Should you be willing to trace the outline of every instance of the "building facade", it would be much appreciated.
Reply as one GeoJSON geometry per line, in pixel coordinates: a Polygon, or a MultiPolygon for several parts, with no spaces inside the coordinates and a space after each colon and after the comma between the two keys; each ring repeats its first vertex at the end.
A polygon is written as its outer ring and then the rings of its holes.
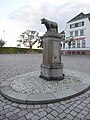
{"type": "Polygon", "coordinates": [[[66,40],[62,41],[62,50],[64,54],[79,54],[90,55],[90,13],[88,14],[81,13],[79,14],[72,19],[66,23],[65,32],[65,39],[66,40]]]}

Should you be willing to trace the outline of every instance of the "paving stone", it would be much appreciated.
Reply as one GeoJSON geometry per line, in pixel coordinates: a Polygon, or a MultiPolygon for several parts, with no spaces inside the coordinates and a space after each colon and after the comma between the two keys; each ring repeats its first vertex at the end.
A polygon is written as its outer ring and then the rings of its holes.
{"type": "Polygon", "coordinates": [[[41,111],[40,112],[44,110],[43,108],[37,110],[41,111]]]}
{"type": "Polygon", "coordinates": [[[60,114],[59,116],[62,120],[66,115],[66,112],[65,114],[64,112],[60,114]]]}
{"type": "Polygon", "coordinates": [[[89,104],[87,106],[90,110],[90,104],[89,104]]]}
{"type": "Polygon", "coordinates": [[[26,118],[24,117],[22,117],[17,120],[26,120],[26,118]]]}
{"type": "Polygon", "coordinates": [[[57,117],[59,113],[55,111],[52,111],[51,114],[55,117],[57,117]]]}
{"type": "Polygon", "coordinates": [[[4,99],[3,102],[6,103],[9,101],[6,99],[4,99]]]}
{"type": "Polygon", "coordinates": [[[62,113],[64,111],[62,109],[58,107],[56,110],[58,113],[62,113]]]}
{"type": "Polygon", "coordinates": [[[27,119],[29,119],[35,115],[32,113],[28,113],[26,116],[27,119]]]}
{"type": "Polygon", "coordinates": [[[89,110],[90,112],[90,109],[88,107],[84,107],[84,110],[88,112],[89,110]]]}
{"type": "Polygon", "coordinates": [[[53,120],[62,120],[58,117],[57,117],[53,120]]]}
{"type": "Polygon", "coordinates": [[[40,120],[49,120],[49,119],[45,117],[40,120]]]}
{"type": "Polygon", "coordinates": [[[64,105],[66,108],[72,106],[70,104],[66,104],[64,105]]]}
{"type": "Polygon", "coordinates": [[[16,107],[10,107],[9,110],[12,111],[16,109],[16,107]]]}
{"type": "Polygon", "coordinates": [[[56,110],[58,107],[59,106],[54,106],[53,105],[52,110],[56,110]]]}
{"type": "Polygon", "coordinates": [[[0,115],[0,120],[3,120],[5,117],[5,115],[0,115]]]}
{"type": "Polygon", "coordinates": [[[81,119],[76,117],[72,120],[81,120],[81,119]]]}
{"type": "Polygon", "coordinates": [[[11,106],[12,105],[8,105],[4,106],[4,109],[10,108],[11,106]]]}
{"type": "Polygon", "coordinates": [[[11,105],[13,103],[11,101],[7,101],[7,104],[11,105]]]}
{"type": "Polygon", "coordinates": [[[48,113],[49,113],[53,110],[50,108],[48,108],[44,110],[48,113]]]}
{"type": "Polygon", "coordinates": [[[89,113],[87,111],[83,110],[80,112],[84,115],[87,115],[89,113]]]}
{"type": "Polygon", "coordinates": [[[36,114],[40,111],[36,109],[32,111],[34,112],[32,113],[36,114]]]}
{"type": "Polygon", "coordinates": [[[75,98],[71,98],[70,101],[74,102],[75,100],[75,98]]]}
{"type": "Polygon", "coordinates": [[[31,109],[27,108],[26,110],[29,114],[29,112],[33,112],[34,109],[31,109]]]}
{"type": "Polygon", "coordinates": [[[3,109],[3,107],[0,107],[0,111],[4,110],[3,109]]]}
{"type": "Polygon", "coordinates": [[[34,108],[41,108],[41,105],[34,105],[34,108]]]}
{"type": "Polygon", "coordinates": [[[70,114],[70,110],[68,109],[67,108],[64,112],[68,114],[69,112],[70,114]]]}
{"type": "Polygon", "coordinates": [[[48,104],[48,107],[53,107],[55,105],[53,104],[48,104]]]}
{"type": "Polygon", "coordinates": [[[75,108],[74,111],[76,111],[78,114],[81,110],[79,108],[75,108]]]}
{"type": "Polygon", "coordinates": [[[69,114],[65,117],[68,118],[69,120],[73,120],[75,118],[71,115],[69,114]]]}
{"type": "Polygon", "coordinates": [[[1,114],[5,114],[8,113],[9,109],[6,109],[0,112],[1,114]]]}
{"type": "Polygon", "coordinates": [[[4,118],[6,119],[2,119],[5,120],[10,120],[8,118],[4,118]]]}
{"type": "Polygon", "coordinates": [[[34,107],[34,105],[27,105],[27,108],[29,108],[33,109],[34,107]]]}
{"type": "Polygon", "coordinates": [[[63,105],[58,106],[63,110],[65,110],[67,108],[63,105]]]}
{"type": "Polygon", "coordinates": [[[85,106],[78,105],[77,108],[79,108],[81,111],[84,107],[85,106]]]}
{"type": "Polygon", "coordinates": [[[44,117],[47,113],[44,111],[42,111],[37,114],[40,118],[44,117]]]}
{"type": "Polygon", "coordinates": [[[17,109],[13,111],[13,113],[17,113],[20,112],[20,109],[17,108],[17,109]]]}
{"type": "Polygon", "coordinates": [[[18,113],[19,118],[20,117],[21,117],[27,114],[28,112],[25,110],[21,111],[18,113]]]}
{"type": "Polygon", "coordinates": [[[82,101],[81,106],[85,107],[87,105],[83,102],[82,101]]]}
{"type": "Polygon", "coordinates": [[[54,103],[55,106],[59,106],[61,104],[59,103],[54,103]]]}
{"type": "Polygon", "coordinates": [[[77,102],[76,100],[76,104],[80,104],[82,102],[78,100],[77,102]]]}
{"type": "Polygon", "coordinates": [[[87,115],[85,118],[88,120],[90,120],[90,115],[87,115]]]}
{"type": "Polygon", "coordinates": [[[90,101],[84,100],[83,102],[87,104],[90,102],[90,101]]]}
{"type": "Polygon", "coordinates": [[[75,108],[77,105],[75,102],[72,106],[75,108]]]}
{"type": "Polygon", "coordinates": [[[68,99],[64,101],[67,103],[69,103],[72,102],[68,99]]]}
{"type": "Polygon", "coordinates": [[[17,120],[18,118],[18,116],[17,115],[13,115],[9,117],[9,120],[17,120]]]}
{"type": "Polygon", "coordinates": [[[19,107],[23,108],[27,108],[27,105],[23,104],[20,104],[19,107]]]}
{"type": "Polygon", "coordinates": [[[31,120],[40,120],[40,118],[36,115],[32,117],[31,120]]]}
{"type": "Polygon", "coordinates": [[[65,101],[61,101],[60,104],[62,104],[62,105],[66,103],[65,101]]]}
{"type": "Polygon", "coordinates": [[[7,114],[6,112],[6,117],[8,117],[14,114],[13,112],[8,112],[7,114]]]}
{"type": "Polygon", "coordinates": [[[75,111],[71,111],[70,114],[75,117],[77,114],[75,111]]]}
{"type": "Polygon", "coordinates": [[[55,119],[54,118],[54,116],[50,114],[49,113],[46,117],[51,120],[55,119]]]}
{"type": "Polygon", "coordinates": [[[11,103],[13,104],[11,105],[16,107],[20,105],[16,103],[11,103]]]}
{"type": "Polygon", "coordinates": [[[79,113],[77,116],[78,118],[83,119],[85,116],[83,114],[79,113]]]}
{"type": "Polygon", "coordinates": [[[73,110],[75,107],[76,106],[71,106],[70,105],[69,110],[73,110]]]}
{"type": "Polygon", "coordinates": [[[47,104],[43,104],[42,103],[41,108],[47,108],[49,106],[47,104]]]}

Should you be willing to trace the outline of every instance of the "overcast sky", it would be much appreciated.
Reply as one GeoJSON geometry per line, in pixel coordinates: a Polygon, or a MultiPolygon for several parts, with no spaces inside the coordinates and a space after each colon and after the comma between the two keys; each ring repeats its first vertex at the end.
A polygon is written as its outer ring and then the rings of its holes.
{"type": "Polygon", "coordinates": [[[88,0],[0,0],[0,38],[5,39],[3,40],[7,41],[7,46],[15,46],[17,45],[16,41],[18,38],[21,32],[25,32],[24,31],[29,29],[30,30],[35,30],[38,32],[45,32],[46,30],[45,26],[41,24],[40,18],[46,18],[53,21],[57,22],[59,27],[59,32],[60,32],[65,29],[66,22],[68,21],[77,15],[81,12],[88,13],[90,13],[90,1],[88,0]]]}

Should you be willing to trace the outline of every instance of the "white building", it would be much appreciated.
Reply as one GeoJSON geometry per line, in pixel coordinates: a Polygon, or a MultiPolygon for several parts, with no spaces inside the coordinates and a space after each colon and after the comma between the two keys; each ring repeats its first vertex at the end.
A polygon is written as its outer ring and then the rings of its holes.
{"type": "Polygon", "coordinates": [[[66,23],[65,32],[65,41],[67,41],[67,44],[66,42],[64,43],[63,41],[62,46],[62,50],[64,53],[75,54],[86,54],[90,55],[90,13],[88,14],[81,13],[79,14],[72,19],[66,23]],[[72,40],[71,43],[70,47],[68,44],[70,42],[70,40],[72,40]]]}

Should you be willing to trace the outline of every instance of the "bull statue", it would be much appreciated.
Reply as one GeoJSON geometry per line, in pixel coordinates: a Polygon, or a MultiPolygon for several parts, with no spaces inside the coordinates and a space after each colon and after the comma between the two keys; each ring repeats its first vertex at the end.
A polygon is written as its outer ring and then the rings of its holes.
{"type": "Polygon", "coordinates": [[[47,30],[47,32],[58,32],[58,26],[56,22],[50,21],[44,18],[41,19],[41,24],[44,24],[47,30]]]}

